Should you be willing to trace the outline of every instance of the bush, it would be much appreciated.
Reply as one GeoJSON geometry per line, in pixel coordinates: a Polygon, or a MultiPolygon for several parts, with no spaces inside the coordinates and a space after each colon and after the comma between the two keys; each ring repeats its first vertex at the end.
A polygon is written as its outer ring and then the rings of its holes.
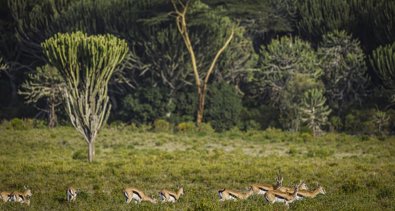
{"type": "Polygon", "coordinates": [[[168,95],[168,90],[158,87],[151,87],[149,88],[138,88],[135,92],[124,97],[122,101],[120,110],[118,114],[121,120],[128,122],[132,122],[138,124],[145,124],[154,122],[154,120],[164,117],[173,111],[175,107],[168,95]]]}
{"type": "Polygon", "coordinates": [[[197,129],[194,122],[183,122],[179,123],[176,127],[177,132],[185,132],[183,133],[190,132],[196,132],[197,129]]]}
{"type": "Polygon", "coordinates": [[[171,127],[170,123],[165,120],[161,119],[158,119],[154,121],[153,128],[156,132],[171,132],[171,127]]]}
{"type": "Polygon", "coordinates": [[[256,94],[267,95],[270,99],[270,104],[279,111],[280,115],[279,120],[283,128],[298,131],[300,127],[300,121],[299,105],[305,91],[314,88],[320,89],[323,86],[319,80],[322,73],[316,53],[309,43],[297,38],[284,36],[278,39],[273,40],[269,45],[261,49],[261,58],[260,69],[254,73],[251,83],[258,90],[256,94]]]}
{"type": "Polygon", "coordinates": [[[36,128],[46,128],[47,126],[45,121],[37,119],[26,119],[14,118],[9,121],[5,120],[1,123],[1,127],[4,129],[24,130],[26,130],[36,128]]]}
{"type": "Polygon", "coordinates": [[[222,131],[227,130],[237,125],[240,121],[240,115],[242,108],[241,98],[236,92],[235,88],[229,84],[223,83],[213,83],[209,88],[207,95],[205,111],[204,116],[205,122],[211,122],[213,128],[217,131],[222,131]]]}
{"type": "Polygon", "coordinates": [[[215,132],[215,131],[211,125],[211,123],[202,123],[199,129],[199,133],[211,134],[215,132]]]}

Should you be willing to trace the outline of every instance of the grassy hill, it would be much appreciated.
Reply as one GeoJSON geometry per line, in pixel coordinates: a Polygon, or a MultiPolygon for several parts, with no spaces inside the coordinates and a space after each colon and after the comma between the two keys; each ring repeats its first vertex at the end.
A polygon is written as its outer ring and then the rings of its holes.
{"type": "Polygon", "coordinates": [[[87,146],[83,139],[73,128],[63,127],[54,129],[34,129],[22,130],[0,129],[0,191],[9,190],[23,190],[23,185],[28,185],[33,191],[30,208],[20,204],[0,202],[0,209],[9,210],[202,210],[284,210],[285,206],[281,204],[267,205],[261,196],[253,196],[245,201],[220,203],[216,192],[222,188],[229,188],[245,191],[250,184],[264,182],[273,183],[277,172],[281,170],[285,185],[291,186],[303,179],[312,190],[320,184],[325,187],[327,194],[291,204],[290,208],[296,210],[395,210],[395,137],[380,139],[364,136],[359,137],[340,134],[327,134],[318,138],[312,138],[309,134],[291,133],[269,130],[261,132],[252,131],[248,132],[230,131],[223,133],[158,133],[130,128],[106,128],[99,135],[96,145],[95,162],[88,164],[86,155],[87,146]],[[128,186],[137,187],[158,199],[158,192],[163,188],[174,189],[183,185],[185,194],[176,204],[125,204],[122,189],[128,186]],[[68,204],[65,199],[65,190],[70,185],[79,188],[81,192],[75,203],[68,204]]]}

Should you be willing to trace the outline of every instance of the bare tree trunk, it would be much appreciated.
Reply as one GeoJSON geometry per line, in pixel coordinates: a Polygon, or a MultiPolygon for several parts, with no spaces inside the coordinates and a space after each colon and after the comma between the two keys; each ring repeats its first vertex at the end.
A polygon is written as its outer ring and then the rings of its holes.
{"type": "Polygon", "coordinates": [[[214,68],[220,56],[230,43],[234,36],[234,28],[231,29],[231,33],[221,48],[217,52],[214,57],[210,65],[210,66],[202,80],[199,76],[199,72],[198,68],[194,49],[192,43],[190,39],[189,34],[187,27],[186,16],[190,1],[183,2],[182,0],[171,0],[174,8],[174,12],[172,13],[176,18],[176,23],[178,30],[184,41],[184,43],[190,55],[192,68],[194,75],[196,85],[198,92],[198,100],[197,125],[199,129],[203,120],[203,116],[205,101],[206,92],[207,86],[210,76],[214,70],[214,68]]]}
{"type": "Polygon", "coordinates": [[[200,87],[197,87],[198,91],[198,101],[197,118],[197,125],[200,130],[201,125],[203,121],[204,112],[205,106],[205,100],[207,88],[207,86],[208,85],[204,84],[200,87]]]}
{"type": "Polygon", "coordinates": [[[48,121],[49,119],[49,125],[48,123],[49,128],[54,128],[57,124],[57,118],[55,108],[55,103],[51,101],[50,103],[50,107],[48,121]]]}
{"type": "Polygon", "coordinates": [[[88,161],[91,162],[93,161],[94,153],[94,140],[90,140],[88,143],[88,161]]]}

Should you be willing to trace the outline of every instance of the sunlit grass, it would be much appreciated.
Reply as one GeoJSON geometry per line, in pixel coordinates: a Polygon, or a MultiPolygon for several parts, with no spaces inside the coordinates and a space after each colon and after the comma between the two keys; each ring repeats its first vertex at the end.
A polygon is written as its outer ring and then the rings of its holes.
{"type": "MultiPolygon", "coordinates": [[[[267,205],[261,196],[254,196],[245,201],[220,203],[217,194],[217,189],[226,188],[245,190],[252,183],[267,182],[272,183],[278,171],[282,172],[285,185],[290,186],[303,179],[312,189],[319,183],[325,187],[327,193],[316,198],[294,203],[290,208],[300,210],[393,210],[395,206],[395,138],[380,140],[373,137],[361,137],[338,134],[328,134],[319,138],[314,138],[307,134],[289,133],[270,130],[263,132],[250,131],[245,133],[234,131],[218,134],[186,133],[156,133],[122,129],[105,128],[100,134],[96,143],[96,155],[93,163],[87,163],[87,146],[83,139],[73,128],[65,127],[54,129],[32,129],[23,131],[2,129],[0,139],[0,190],[23,190],[24,185],[30,186],[33,193],[30,209],[35,210],[222,210],[281,210],[286,208],[281,204],[267,205]],[[128,186],[138,187],[149,195],[158,199],[158,191],[164,188],[176,190],[179,186],[184,186],[185,194],[176,204],[125,204],[122,189],[128,186]],[[75,203],[69,204],[65,201],[65,190],[70,184],[82,191],[75,203]]],[[[0,209],[9,210],[21,210],[28,209],[24,205],[0,202],[0,209]]]]}

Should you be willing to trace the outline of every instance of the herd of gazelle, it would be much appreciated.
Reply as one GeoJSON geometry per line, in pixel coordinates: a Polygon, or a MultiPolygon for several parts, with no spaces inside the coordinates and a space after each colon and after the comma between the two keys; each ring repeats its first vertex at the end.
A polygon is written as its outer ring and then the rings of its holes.
{"type": "MultiPolygon", "coordinates": [[[[247,192],[238,191],[227,189],[222,189],[218,191],[220,201],[233,200],[244,200],[255,194],[258,195],[263,195],[267,202],[271,203],[280,202],[285,203],[286,206],[295,201],[307,198],[313,198],[320,194],[324,194],[326,193],[323,187],[319,186],[314,190],[308,190],[307,186],[303,181],[293,187],[288,187],[282,186],[283,178],[277,176],[275,184],[254,184],[249,187],[247,192]]],[[[124,188],[123,193],[127,203],[133,202],[138,203],[145,201],[153,203],[157,203],[157,200],[147,195],[142,191],[134,187],[124,188]]],[[[5,202],[17,202],[30,205],[30,197],[33,195],[30,189],[25,188],[25,192],[0,192],[0,198],[5,202]]],[[[175,192],[163,189],[159,192],[160,202],[169,202],[174,203],[185,193],[182,187],[177,191],[175,192]]],[[[66,198],[68,202],[72,202],[76,200],[79,190],[72,187],[69,187],[66,191],[66,198]]]]}
{"type": "Polygon", "coordinates": [[[283,178],[277,176],[275,184],[254,184],[250,186],[248,192],[234,191],[235,190],[223,189],[218,191],[220,201],[231,200],[243,200],[255,194],[259,195],[263,195],[267,202],[272,204],[276,202],[280,202],[285,203],[286,206],[289,206],[289,204],[297,200],[301,200],[305,198],[313,198],[320,194],[324,194],[326,193],[323,187],[319,186],[314,190],[308,190],[307,186],[303,181],[293,187],[288,187],[282,186],[283,178]]]}
{"type": "Polygon", "coordinates": [[[9,192],[6,191],[0,192],[0,199],[4,201],[5,202],[18,202],[24,204],[30,205],[30,198],[32,195],[32,194],[31,190],[25,187],[25,191],[21,192],[17,191],[9,192]]]}

